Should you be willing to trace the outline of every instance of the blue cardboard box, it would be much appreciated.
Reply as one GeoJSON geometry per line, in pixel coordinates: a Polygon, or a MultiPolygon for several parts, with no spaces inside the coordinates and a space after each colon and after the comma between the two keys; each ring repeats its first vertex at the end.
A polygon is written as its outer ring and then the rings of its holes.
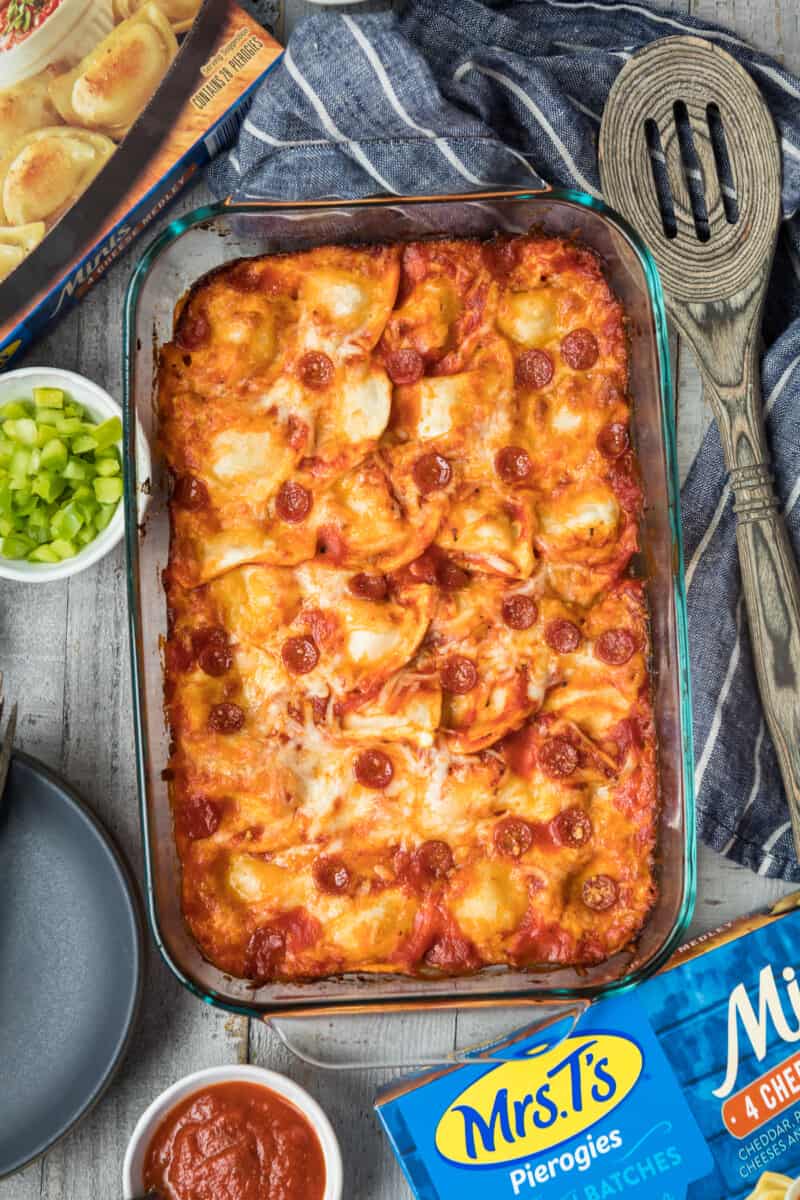
{"type": "Polygon", "coordinates": [[[575,1024],[565,1020],[477,1053],[474,1062],[433,1071],[396,1083],[378,1098],[375,1108],[418,1200],[485,1200],[546,1197],[555,1200],[609,1200],[614,1197],[672,1200],[800,1200],[800,903],[798,893],[766,913],[737,923],[682,948],[659,973],[634,990],[598,1001],[575,1024]]]}

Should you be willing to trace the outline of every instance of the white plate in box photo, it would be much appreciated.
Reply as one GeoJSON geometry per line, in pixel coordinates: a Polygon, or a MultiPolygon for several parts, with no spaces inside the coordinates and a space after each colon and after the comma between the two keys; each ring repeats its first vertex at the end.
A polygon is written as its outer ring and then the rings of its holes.
{"type": "Polygon", "coordinates": [[[56,63],[68,68],[81,61],[115,26],[111,0],[50,0],[50,4],[44,4],[40,22],[23,35],[11,31],[0,38],[0,87],[6,87],[37,74],[56,63]]]}
{"type": "MultiPolygon", "coordinates": [[[[119,404],[98,384],[76,373],[53,367],[23,368],[0,375],[0,407],[13,401],[31,399],[34,388],[58,388],[84,408],[94,421],[101,422],[116,416],[122,419],[122,410],[119,404]]],[[[39,583],[62,579],[77,574],[100,560],[121,541],[124,530],[124,502],[120,501],[109,524],[75,555],[57,563],[38,563],[0,557],[0,579],[39,583]]],[[[137,461],[137,478],[141,481],[138,492],[138,519],[142,521],[147,507],[151,459],[148,444],[140,427],[137,423],[136,455],[137,461]]],[[[121,440],[117,447],[122,450],[121,440]]]]}

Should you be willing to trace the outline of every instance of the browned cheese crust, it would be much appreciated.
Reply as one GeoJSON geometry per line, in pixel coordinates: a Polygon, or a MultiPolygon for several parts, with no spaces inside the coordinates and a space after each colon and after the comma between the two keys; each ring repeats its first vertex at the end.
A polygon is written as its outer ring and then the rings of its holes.
{"type": "Polygon", "coordinates": [[[457,974],[494,964],[592,964],[623,948],[640,929],[655,898],[652,865],[657,809],[655,743],[648,674],[648,623],[642,583],[630,577],[629,562],[637,547],[642,493],[630,441],[624,315],[593,252],[564,239],[532,236],[486,242],[446,241],[370,247],[330,247],[233,263],[198,282],[181,307],[160,367],[159,403],[163,450],[174,479],[165,700],[173,738],[170,776],[185,917],[204,954],[224,971],[256,980],[314,978],[346,971],[457,974]]]}

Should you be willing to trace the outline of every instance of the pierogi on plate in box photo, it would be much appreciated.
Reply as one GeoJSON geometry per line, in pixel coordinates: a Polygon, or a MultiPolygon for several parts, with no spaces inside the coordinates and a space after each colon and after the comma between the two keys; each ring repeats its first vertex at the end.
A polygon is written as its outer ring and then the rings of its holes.
{"type": "Polygon", "coordinates": [[[72,303],[205,162],[232,139],[253,89],[281,52],[269,33],[228,0],[0,0],[0,369],[49,321],[72,303]]]}

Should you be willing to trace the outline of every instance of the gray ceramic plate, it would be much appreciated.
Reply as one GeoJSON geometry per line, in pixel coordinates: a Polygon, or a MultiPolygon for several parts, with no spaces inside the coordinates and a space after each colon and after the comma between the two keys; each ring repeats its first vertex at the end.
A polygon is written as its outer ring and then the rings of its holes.
{"type": "Polygon", "coordinates": [[[55,776],[26,755],[14,754],[0,817],[0,1178],[20,1169],[62,1137],[102,1094],[124,1054],[136,1014],[141,986],[143,950],[139,907],[127,868],[104,830],[76,796],[55,776]]]}

